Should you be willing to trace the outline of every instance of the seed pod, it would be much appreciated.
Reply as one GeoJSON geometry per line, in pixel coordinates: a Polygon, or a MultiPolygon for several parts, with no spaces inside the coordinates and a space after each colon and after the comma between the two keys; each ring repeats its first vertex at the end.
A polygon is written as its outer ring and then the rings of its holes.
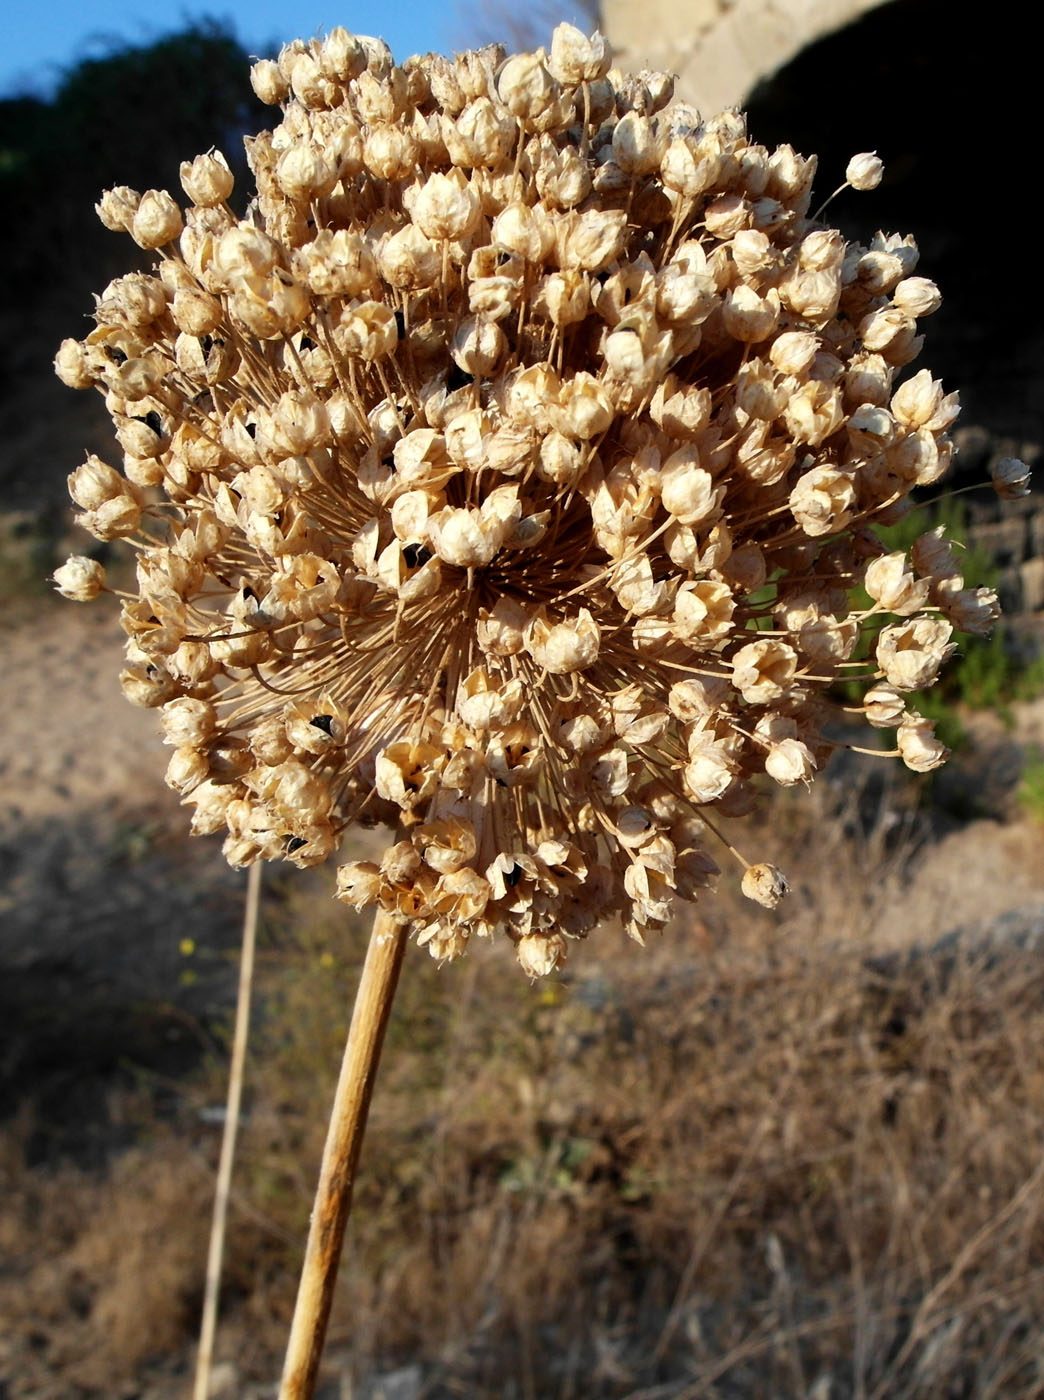
{"type": "Polygon", "coordinates": [[[182,186],[191,201],[197,206],[209,207],[221,204],[229,198],[234,187],[234,178],[223,155],[218,151],[211,155],[199,155],[191,162],[183,162],[180,167],[180,175],[182,186]]]}
{"type": "Polygon", "coordinates": [[[880,184],[884,170],[884,164],[875,153],[862,153],[852,157],[847,166],[845,174],[846,183],[856,190],[867,191],[874,189],[880,184]]]}
{"type": "Polygon", "coordinates": [[[70,556],[66,563],[56,570],[52,577],[58,591],[65,597],[75,601],[91,601],[105,588],[105,572],[103,567],[98,561],[82,556],[70,556]]]}
{"type": "Polygon", "coordinates": [[[105,227],[115,232],[130,232],[142,198],[141,194],[126,186],[118,186],[104,192],[100,201],[95,207],[100,220],[105,227]]]}
{"type": "Polygon", "coordinates": [[[174,200],[166,191],[148,190],[142,197],[133,216],[130,230],[135,241],[143,249],[156,249],[174,240],[182,231],[183,221],[181,212],[174,200]]]}
{"type": "Polygon", "coordinates": [[[775,867],[763,863],[747,867],[742,882],[742,892],[750,899],[769,909],[774,909],[789,890],[789,886],[783,874],[775,867]]]}

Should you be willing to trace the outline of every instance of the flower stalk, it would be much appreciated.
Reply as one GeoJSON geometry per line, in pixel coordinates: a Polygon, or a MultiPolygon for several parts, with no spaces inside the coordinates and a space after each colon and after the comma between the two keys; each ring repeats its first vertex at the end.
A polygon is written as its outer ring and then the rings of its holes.
{"type": "Polygon", "coordinates": [[[199,1345],[192,1400],[208,1400],[219,1300],[228,1207],[238,1131],[249,1026],[262,870],[262,863],[255,863],[248,873],[233,1041],[225,1115],[213,1207],[199,1345]]]}
{"type": "Polygon", "coordinates": [[[350,1213],[355,1176],[383,1042],[406,945],[407,926],[382,909],[376,915],[358,989],[330,1119],[278,1400],[311,1400],[316,1382],[348,1218],[350,1213]]]}

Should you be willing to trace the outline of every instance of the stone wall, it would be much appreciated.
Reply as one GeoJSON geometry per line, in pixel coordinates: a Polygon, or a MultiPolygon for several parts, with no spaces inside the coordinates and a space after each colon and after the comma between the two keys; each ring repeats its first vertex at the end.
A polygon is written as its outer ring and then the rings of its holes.
{"type": "Polygon", "coordinates": [[[709,112],[742,102],[762,79],[781,68],[807,46],[880,5],[885,0],[689,0],[680,6],[676,0],[603,0],[604,25],[623,67],[645,67],[678,73],[678,93],[709,112]]]}

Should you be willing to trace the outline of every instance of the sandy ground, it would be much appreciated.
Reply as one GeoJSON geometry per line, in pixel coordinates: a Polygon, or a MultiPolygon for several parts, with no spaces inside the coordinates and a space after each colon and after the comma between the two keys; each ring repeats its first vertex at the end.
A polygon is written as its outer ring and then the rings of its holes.
{"type": "Polygon", "coordinates": [[[3,883],[0,893],[0,956],[6,968],[25,968],[57,958],[94,961],[90,950],[100,936],[140,938],[165,925],[179,941],[212,916],[211,897],[221,900],[235,891],[243,877],[227,871],[214,841],[194,841],[188,853],[182,850],[185,815],[161,778],[169,754],[158,741],[156,716],[127,704],[120,693],[121,635],[112,609],[55,603],[22,620],[4,636],[0,691],[4,720],[0,749],[0,855],[3,883]],[[171,879],[159,883],[160,866],[171,879]]]}
{"type": "Polygon", "coordinates": [[[161,780],[168,753],[158,741],[155,715],[128,705],[120,693],[121,637],[113,610],[54,602],[25,614],[0,635],[0,699],[4,720],[0,738],[0,1115],[44,1085],[49,1115],[88,1126],[103,1118],[106,1077],[131,1064],[170,1074],[187,1067],[207,1047],[207,1021],[225,1010],[233,993],[244,876],[225,865],[216,839],[185,840],[186,815],[161,780]],[[197,951],[186,953],[184,939],[191,939],[197,951]]]}
{"type": "Polygon", "coordinates": [[[874,952],[916,946],[927,947],[958,931],[974,941],[992,936],[995,929],[1003,938],[1039,925],[1044,932],[1044,828],[1028,819],[1019,807],[1017,793],[1027,755],[1044,751],[1044,698],[1015,707],[1005,721],[987,712],[964,716],[970,742],[937,774],[937,800],[948,813],[934,836],[922,841],[906,868],[906,880],[886,899],[868,934],[874,952]]]}

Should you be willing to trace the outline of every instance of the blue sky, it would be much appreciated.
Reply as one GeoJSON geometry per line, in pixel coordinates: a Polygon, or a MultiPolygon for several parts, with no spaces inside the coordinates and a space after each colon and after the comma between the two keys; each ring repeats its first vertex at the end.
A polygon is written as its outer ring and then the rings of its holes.
{"type": "Polygon", "coordinates": [[[419,51],[451,49],[462,28],[455,0],[292,0],[217,0],[203,5],[177,0],[52,0],[45,6],[25,0],[7,0],[0,23],[0,95],[26,89],[46,95],[61,68],[85,57],[106,52],[106,40],[114,37],[130,43],[147,43],[204,15],[230,20],[241,43],[252,53],[271,43],[323,32],[340,23],[354,32],[380,35],[388,42],[398,59],[419,51]]]}

